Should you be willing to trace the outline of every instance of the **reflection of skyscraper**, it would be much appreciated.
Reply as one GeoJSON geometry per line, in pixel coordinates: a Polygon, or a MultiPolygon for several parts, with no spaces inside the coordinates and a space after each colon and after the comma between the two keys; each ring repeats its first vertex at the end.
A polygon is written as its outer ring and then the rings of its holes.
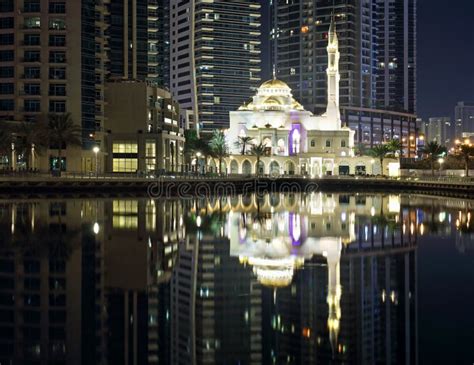
{"type": "Polygon", "coordinates": [[[242,269],[237,259],[229,256],[228,239],[225,238],[220,214],[202,215],[196,204],[188,217],[187,244],[181,246],[172,282],[172,310],[173,352],[171,364],[200,364],[233,363],[261,364],[261,296],[260,287],[252,277],[251,272],[242,269]],[[231,328],[233,335],[228,335],[231,328]]]}

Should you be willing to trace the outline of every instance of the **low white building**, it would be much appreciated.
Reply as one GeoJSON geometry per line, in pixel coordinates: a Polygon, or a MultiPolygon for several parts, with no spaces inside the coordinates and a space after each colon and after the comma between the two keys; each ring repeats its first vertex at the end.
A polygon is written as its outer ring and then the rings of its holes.
{"type": "MultiPolygon", "coordinates": [[[[360,175],[382,173],[378,162],[368,156],[354,156],[354,131],[342,125],[339,104],[339,60],[338,39],[333,21],[328,36],[328,66],[327,70],[328,86],[328,105],[325,113],[317,116],[306,110],[293,98],[291,90],[287,84],[274,78],[262,84],[251,102],[242,105],[238,111],[230,112],[230,127],[226,135],[231,154],[225,161],[227,172],[231,174],[251,174],[255,173],[275,175],[298,174],[314,176],[359,174],[360,175]],[[240,137],[251,137],[253,144],[263,144],[266,148],[265,156],[261,158],[257,167],[257,157],[249,155],[250,145],[244,153],[237,143],[240,137]]],[[[389,167],[389,160],[382,169],[384,174],[392,173],[399,168],[389,167]]]]}

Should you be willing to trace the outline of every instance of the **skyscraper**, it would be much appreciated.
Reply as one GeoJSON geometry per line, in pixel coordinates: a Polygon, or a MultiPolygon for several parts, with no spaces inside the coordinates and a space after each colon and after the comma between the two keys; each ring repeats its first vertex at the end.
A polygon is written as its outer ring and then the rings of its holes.
{"type": "Polygon", "coordinates": [[[435,117],[433,118],[429,118],[428,122],[423,122],[421,128],[425,135],[425,139],[428,141],[435,141],[442,145],[448,145],[454,142],[454,130],[452,121],[450,117],[435,117]]]}
{"type": "Polygon", "coordinates": [[[229,123],[229,112],[236,109],[253,94],[260,81],[260,6],[258,0],[217,0],[213,2],[204,2],[171,0],[171,64],[170,77],[171,89],[183,110],[189,109],[193,112],[194,122],[198,122],[204,132],[208,132],[215,128],[227,128],[229,123]]]}
{"type": "Polygon", "coordinates": [[[465,134],[469,135],[470,134],[474,134],[474,103],[462,102],[458,102],[455,108],[455,138],[461,138],[465,134]]]}
{"type": "Polygon", "coordinates": [[[325,73],[327,65],[325,50],[331,16],[334,12],[340,40],[341,62],[341,107],[376,108],[414,113],[416,108],[416,0],[403,1],[399,0],[339,0],[335,1],[317,0],[308,3],[301,0],[288,1],[284,0],[275,0],[272,9],[272,28],[271,35],[273,62],[278,78],[288,83],[297,98],[308,110],[317,111],[325,107],[326,100],[326,80],[325,73]]]}
{"type": "Polygon", "coordinates": [[[416,0],[376,0],[374,4],[377,10],[376,17],[376,26],[377,74],[377,108],[412,113],[416,113],[416,0]]]}
{"type": "Polygon", "coordinates": [[[148,40],[148,0],[109,0],[109,26],[108,30],[109,40],[109,59],[110,77],[115,78],[135,79],[144,80],[148,75],[148,62],[147,58],[148,40]]]}
{"type": "MultiPolygon", "coordinates": [[[[95,131],[103,127],[104,120],[103,84],[105,73],[106,48],[104,15],[105,11],[102,1],[89,0],[73,1],[21,0],[23,1],[2,0],[0,6],[0,119],[10,121],[36,122],[50,113],[70,113],[74,123],[82,128],[82,148],[89,151],[94,143],[95,131]]],[[[62,158],[62,167],[79,171],[84,163],[84,156],[72,152],[68,145],[66,156],[62,158]]],[[[40,166],[31,164],[28,166],[45,170],[54,165],[59,166],[55,151],[46,150],[40,166]]],[[[12,153],[12,166],[16,166],[18,154],[12,153]]]]}
{"type": "Polygon", "coordinates": [[[108,0],[108,12],[109,60],[110,78],[119,78],[142,81],[146,80],[154,85],[162,87],[169,87],[169,1],[165,0],[108,0]]]}

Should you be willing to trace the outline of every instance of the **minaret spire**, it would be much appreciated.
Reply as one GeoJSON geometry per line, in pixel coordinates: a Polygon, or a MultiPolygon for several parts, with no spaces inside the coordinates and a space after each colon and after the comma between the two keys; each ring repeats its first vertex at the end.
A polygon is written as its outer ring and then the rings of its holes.
{"type": "Polygon", "coordinates": [[[338,41],[334,11],[334,0],[333,2],[333,11],[331,17],[331,21],[328,33],[328,44],[327,49],[328,57],[327,80],[327,84],[328,95],[326,115],[339,130],[341,126],[339,104],[339,80],[340,82],[339,63],[340,55],[338,45],[338,41]]]}
{"type": "Polygon", "coordinates": [[[277,65],[273,64],[273,80],[276,80],[276,66],[277,65]]]}

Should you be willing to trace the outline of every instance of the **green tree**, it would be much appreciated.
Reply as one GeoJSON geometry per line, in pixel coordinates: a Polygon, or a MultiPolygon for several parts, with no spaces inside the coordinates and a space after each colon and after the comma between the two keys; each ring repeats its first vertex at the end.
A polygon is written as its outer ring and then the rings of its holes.
{"type": "Polygon", "coordinates": [[[368,151],[369,155],[379,160],[381,168],[381,175],[384,176],[383,162],[384,160],[390,152],[390,150],[387,144],[380,144],[375,146],[368,151]]]}
{"type": "Polygon", "coordinates": [[[23,122],[14,128],[14,132],[16,133],[18,138],[16,140],[17,142],[16,149],[19,153],[23,155],[25,160],[27,169],[30,168],[30,158],[32,154],[32,148],[34,147],[36,153],[40,153],[47,145],[44,137],[41,132],[44,128],[44,126],[40,124],[23,122]]]}
{"type": "Polygon", "coordinates": [[[393,139],[387,143],[388,149],[389,147],[389,152],[394,154],[394,155],[398,153],[400,158],[403,157],[403,143],[398,139],[393,139]]]}
{"type": "Polygon", "coordinates": [[[423,150],[423,153],[427,155],[430,161],[432,176],[434,176],[434,172],[435,164],[436,160],[441,156],[447,153],[447,151],[446,147],[442,146],[435,141],[431,141],[426,144],[423,150]]]}
{"type": "Polygon", "coordinates": [[[469,178],[469,166],[471,157],[474,157],[474,146],[473,146],[469,144],[462,144],[459,149],[459,154],[461,157],[463,161],[465,170],[465,176],[469,178]]]}
{"type": "Polygon", "coordinates": [[[65,113],[63,114],[49,114],[47,123],[45,127],[45,133],[49,145],[58,149],[58,155],[57,153],[59,171],[61,171],[62,166],[61,161],[63,148],[69,146],[81,146],[81,131],[80,127],[74,124],[70,113],[65,113]]]}
{"type": "Polygon", "coordinates": [[[242,148],[241,149],[241,155],[245,155],[246,153],[246,148],[249,144],[250,146],[253,139],[252,137],[244,136],[239,136],[237,141],[235,143],[236,147],[242,148]]]}
{"type": "Polygon", "coordinates": [[[12,138],[12,134],[10,128],[3,124],[0,127],[0,156],[7,156],[10,160],[11,152],[12,138]]]}
{"type": "Polygon", "coordinates": [[[257,158],[256,171],[256,175],[259,175],[259,165],[261,157],[263,157],[266,153],[266,146],[261,141],[260,143],[256,145],[252,145],[250,152],[250,154],[256,157],[257,158]]]}
{"type": "Polygon", "coordinates": [[[228,149],[226,140],[223,131],[219,130],[214,130],[213,134],[209,142],[209,146],[211,153],[211,155],[217,158],[219,162],[219,174],[223,173],[222,172],[222,160],[228,156],[228,149]]]}
{"type": "Polygon", "coordinates": [[[359,156],[362,156],[367,154],[368,152],[366,145],[363,143],[359,143],[354,149],[355,154],[359,156]]]}

